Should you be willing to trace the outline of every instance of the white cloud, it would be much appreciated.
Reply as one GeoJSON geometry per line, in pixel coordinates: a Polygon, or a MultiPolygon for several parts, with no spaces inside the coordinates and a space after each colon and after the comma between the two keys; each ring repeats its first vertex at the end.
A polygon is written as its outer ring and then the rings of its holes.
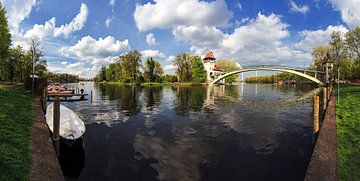
{"type": "Polygon", "coordinates": [[[33,36],[35,36],[41,39],[42,39],[47,36],[52,36],[54,32],[55,28],[56,20],[56,18],[54,17],[47,21],[46,21],[44,25],[35,24],[32,28],[33,29],[28,30],[24,35],[24,37],[29,38],[33,36]]]}
{"type": "Polygon", "coordinates": [[[358,0],[329,0],[330,2],[336,10],[340,11],[342,19],[350,28],[355,28],[356,26],[360,26],[360,1],[358,0]]]}
{"type": "Polygon", "coordinates": [[[167,58],[167,56],[163,53],[158,50],[144,50],[139,53],[141,53],[144,60],[146,60],[146,59],[151,57],[155,59],[157,59],[161,61],[162,60],[166,60],[167,58]]]}
{"type": "Polygon", "coordinates": [[[149,45],[155,45],[156,43],[156,39],[153,33],[149,33],[148,35],[147,33],[146,39],[146,43],[149,45]]]}
{"type": "Polygon", "coordinates": [[[290,9],[290,11],[293,12],[298,12],[304,14],[305,14],[309,11],[309,7],[307,5],[303,5],[303,6],[297,4],[292,0],[290,0],[290,5],[289,3],[290,9]]]}
{"type": "Polygon", "coordinates": [[[180,26],[174,29],[173,34],[179,40],[189,42],[191,46],[190,50],[198,55],[202,55],[207,51],[211,49],[214,53],[217,58],[233,59],[242,64],[276,64],[299,65],[310,63],[310,55],[303,51],[294,49],[289,45],[284,44],[285,39],[289,37],[288,24],[281,21],[280,16],[274,14],[266,15],[259,13],[256,18],[248,20],[246,24],[240,26],[234,29],[234,32],[229,34],[225,33],[213,26],[201,26],[197,25],[187,26],[180,26]]]}
{"type": "Polygon", "coordinates": [[[332,32],[336,32],[338,31],[343,35],[349,30],[342,25],[336,26],[329,25],[325,30],[319,30],[313,31],[305,30],[300,32],[300,34],[303,38],[304,39],[294,45],[296,46],[295,47],[302,50],[310,52],[314,46],[321,45],[328,44],[330,36],[332,32]]]}
{"type": "Polygon", "coordinates": [[[177,40],[183,40],[197,46],[205,46],[215,48],[217,47],[218,43],[216,40],[222,40],[225,36],[222,31],[213,26],[209,27],[204,25],[193,25],[191,26],[179,26],[175,28],[174,27],[173,34],[177,40]]]}
{"type": "Polygon", "coordinates": [[[176,70],[177,68],[177,66],[173,65],[168,65],[163,68],[165,71],[176,70]]]}
{"type": "Polygon", "coordinates": [[[232,16],[232,12],[228,11],[227,6],[224,0],[217,0],[210,2],[201,1],[197,0],[154,0],[153,4],[150,2],[143,5],[137,4],[135,10],[134,17],[137,28],[141,31],[143,31],[155,28],[164,28],[173,27],[179,25],[190,25],[197,24],[213,26],[219,26],[226,25],[232,16]]]}
{"type": "Polygon", "coordinates": [[[84,63],[82,62],[78,62],[71,64],[67,65],[68,68],[78,68],[83,67],[84,63]]]}
{"type": "Polygon", "coordinates": [[[61,64],[64,65],[68,64],[68,62],[66,61],[62,61],[61,64]]]}
{"type": "Polygon", "coordinates": [[[32,10],[32,8],[36,6],[36,0],[15,0],[17,1],[11,0],[1,0],[1,1],[7,12],[6,14],[8,18],[8,22],[10,30],[12,37],[13,46],[20,45],[18,44],[24,45],[28,44],[26,40],[23,36],[19,28],[20,23],[27,18],[32,10]]]}
{"type": "Polygon", "coordinates": [[[3,0],[2,2],[5,7],[7,11],[7,13],[9,25],[12,30],[13,31],[18,30],[19,26],[19,25],[23,20],[27,18],[30,13],[32,9],[36,4],[36,0],[3,0]]]}
{"type": "Polygon", "coordinates": [[[111,21],[112,23],[113,18],[107,17],[105,21],[105,24],[108,29],[110,26],[111,21]]]}
{"type": "Polygon", "coordinates": [[[240,3],[238,3],[234,6],[237,7],[241,12],[242,8],[242,4],[240,3]]]}
{"type": "Polygon", "coordinates": [[[67,37],[72,34],[72,32],[80,30],[83,28],[87,20],[88,13],[88,7],[85,5],[87,4],[82,3],[80,8],[80,12],[76,16],[70,23],[65,25],[61,25],[59,28],[55,28],[54,32],[54,36],[56,37],[62,35],[64,35],[64,37],[67,37]]]}
{"type": "Polygon", "coordinates": [[[40,24],[36,24],[23,35],[25,38],[29,38],[33,36],[36,36],[42,39],[46,37],[51,36],[56,37],[62,35],[65,37],[67,37],[73,33],[74,32],[82,29],[84,25],[87,20],[88,13],[88,9],[86,5],[82,4],[79,12],[70,23],[65,25],[61,25],[60,27],[56,27],[56,18],[54,17],[47,21],[42,25],[40,24]]]}
{"type": "Polygon", "coordinates": [[[110,6],[114,7],[116,2],[116,0],[110,0],[109,3],[110,6]]]}
{"type": "Polygon", "coordinates": [[[75,56],[83,60],[104,59],[113,56],[114,54],[118,54],[123,51],[128,50],[130,47],[127,39],[120,41],[111,36],[108,36],[104,38],[100,38],[97,40],[89,36],[86,36],[79,40],[76,45],[69,47],[65,47],[61,48],[59,52],[63,55],[68,56],[70,55],[75,56]]]}

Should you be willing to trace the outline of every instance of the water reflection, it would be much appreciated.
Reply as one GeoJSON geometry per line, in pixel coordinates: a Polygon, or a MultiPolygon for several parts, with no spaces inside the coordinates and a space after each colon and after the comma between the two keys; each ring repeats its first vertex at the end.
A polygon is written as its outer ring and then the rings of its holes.
{"type": "Polygon", "coordinates": [[[85,155],[83,139],[79,138],[73,143],[69,144],[62,142],[60,142],[60,152],[59,161],[62,171],[64,175],[65,176],[69,178],[78,178],[85,165],[85,155]]]}
{"type": "Polygon", "coordinates": [[[135,86],[88,84],[86,89],[92,89],[94,93],[94,102],[65,102],[70,108],[74,109],[87,124],[87,131],[83,138],[87,143],[85,160],[86,166],[79,176],[78,180],[99,179],[146,180],[293,180],[302,180],[312,151],[312,96],[319,93],[318,89],[308,86],[301,87],[247,84],[241,83],[240,85],[207,87],[197,86],[190,87],[152,86],[139,87],[135,86]]]}

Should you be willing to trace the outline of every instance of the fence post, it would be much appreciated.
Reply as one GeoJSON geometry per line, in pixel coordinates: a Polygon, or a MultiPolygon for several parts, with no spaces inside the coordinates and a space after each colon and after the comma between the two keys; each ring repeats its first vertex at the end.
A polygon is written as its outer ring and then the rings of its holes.
{"type": "Polygon", "coordinates": [[[56,155],[59,156],[59,144],[60,138],[59,134],[60,128],[60,100],[58,96],[56,96],[54,97],[53,116],[53,138],[55,147],[56,155]]]}
{"type": "Polygon", "coordinates": [[[313,109],[314,115],[313,119],[314,117],[313,124],[314,124],[313,127],[313,134],[316,135],[318,133],[319,129],[319,96],[314,96],[314,102],[313,109]]]}

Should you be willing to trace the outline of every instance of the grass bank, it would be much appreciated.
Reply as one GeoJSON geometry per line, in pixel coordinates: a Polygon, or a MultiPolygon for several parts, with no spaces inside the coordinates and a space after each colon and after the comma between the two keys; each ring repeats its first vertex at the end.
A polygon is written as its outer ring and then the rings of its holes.
{"type": "Polygon", "coordinates": [[[31,140],[32,111],[32,103],[34,99],[33,96],[24,93],[23,89],[18,86],[13,87],[1,87],[0,90],[0,180],[27,180],[31,165],[31,156],[29,152],[31,140]]]}
{"type": "Polygon", "coordinates": [[[360,119],[360,86],[350,85],[340,85],[340,101],[337,101],[336,105],[337,137],[337,149],[339,169],[339,176],[340,180],[358,180],[360,177],[360,119]]]}

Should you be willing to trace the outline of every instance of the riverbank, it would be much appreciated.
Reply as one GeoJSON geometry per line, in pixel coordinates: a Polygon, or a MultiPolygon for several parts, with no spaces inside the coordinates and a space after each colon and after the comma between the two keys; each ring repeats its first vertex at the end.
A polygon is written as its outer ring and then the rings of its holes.
{"type": "Polygon", "coordinates": [[[3,86],[0,87],[0,136],[0,180],[28,180],[28,176],[32,162],[30,152],[29,152],[31,137],[32,109],[32,105],[34,98],[32,95],[24,93],[24,90],[18,86],[3,86]]]}
{"type": "Polygon", "coordinates": [[[354,85],[345,84],[340,86],[340,99],[336,101],[337,129],[337,144],[339,171],[339,176],[340,180],[356,180],[360,178],[360,118],[360,86],[354,85]]]}

